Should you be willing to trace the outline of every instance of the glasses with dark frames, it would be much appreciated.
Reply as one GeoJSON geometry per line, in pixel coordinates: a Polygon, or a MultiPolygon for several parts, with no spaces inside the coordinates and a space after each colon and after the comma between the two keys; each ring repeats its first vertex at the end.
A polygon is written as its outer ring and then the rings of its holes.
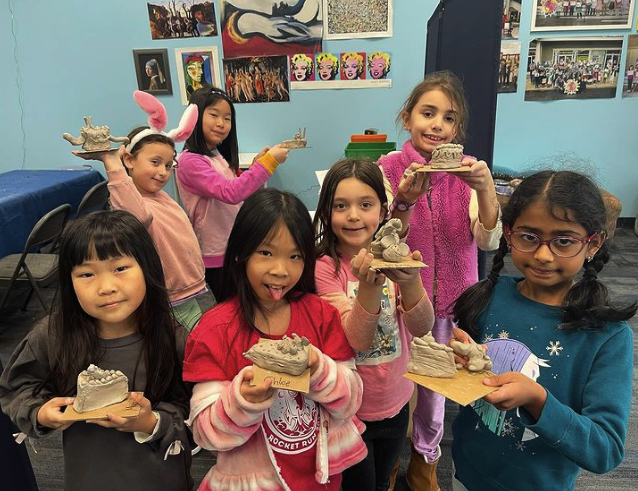
{"type": "Polygon", "coordinates": [[[513,230],[505,232],[509,239],[510,246],[520,252],[531,253],[537,251],[541,245],[546,245],[555,256],[566,258],[570,258],[579,254],[585,247],[589,243],[598,235],[598,231],[587,237],[583,238],[564,235],[565,236],[555,236],[547,240],[542,240],[537,234],[522,230],[513,230]]]}

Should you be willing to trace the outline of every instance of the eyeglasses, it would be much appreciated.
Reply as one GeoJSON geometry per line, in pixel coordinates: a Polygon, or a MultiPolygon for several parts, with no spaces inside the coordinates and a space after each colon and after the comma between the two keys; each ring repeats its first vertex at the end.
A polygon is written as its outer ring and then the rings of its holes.
{"type": "Polygon", "coordinates": [[[546,245],[554,255],[565,258],[570,258],[579,254],[587,244],[591,242],[598,234],[597,232],[585,238],[574,237],[570,236],[556,236],[546,240],[541,240],[539,236],[533,233],[519,230],[505,232],[509,238],[511,246],[519,252],[531,253],[536,251],[542,245],[546,245]]]}

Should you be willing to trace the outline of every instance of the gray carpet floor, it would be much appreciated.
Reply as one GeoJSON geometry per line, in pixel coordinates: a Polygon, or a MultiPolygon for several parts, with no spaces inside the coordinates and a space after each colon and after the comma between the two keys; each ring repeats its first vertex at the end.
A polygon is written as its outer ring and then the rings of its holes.
{"type": "MultiPolygon", "coordinates": [[[[638,402],[635,389],[638,385],[638,370],[636,366],[638,358],[638,317],[629,321],[634,331],[634,374],[633,379],[634,393],[625,460],[617,469],[605,475],[598,475],[582,472],[575,488],[580,491],[617,490],[638,490],[638,402]]],[[[613,300],[619,303],[630,303],[638,297],[638,239],[630,229],[618,229],[612,245],[612,260],[603,270],[601,277],[609,289],[613,300]]],[[[59,432],[51,436],[28,444],[28,451],[40,491],[63,491],[63,467],[61,445],[61,436],[59,432]]],[[[0,359],[4,365],[12,351],[35,321],[44,315],[42,308],[33,298],[26,311],[15,310],[0,314],[0,359]]],[[[450,454],[450,424],[458,408],[452,403],[448,403],[446,417],[446,436],[442,445],[442,456],[439,464],[438,475],[441,491],[450,491],[452,466],[450,454]]],[[[214,458],[210,453],[203,451],[194,457],[192,473],[197,485],[214,462],[214,458]]],[[[395,491],[405,491],[409,490],[404,477],[410,454],[409,441],[406,437],[406,443],[401,458],[401,465],[395,491]]],[[[11,491],[11,487],[0,477],[0,490],[11,491]]],[[[515,274],[515,270],[509,263],[505,269],[504,273],[515,274]]],[[[51,298],[53,292],[50,287],[46,292],[47,298],[51,298]]],[[[16,305],[22,305],[17,298],[16,305]]]]}

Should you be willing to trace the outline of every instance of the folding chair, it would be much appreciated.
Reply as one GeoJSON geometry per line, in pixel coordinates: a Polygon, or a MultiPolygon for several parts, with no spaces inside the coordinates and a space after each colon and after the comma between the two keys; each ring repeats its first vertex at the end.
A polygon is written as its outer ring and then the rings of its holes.
{"type": "Polygon", "coordinates": [[[40,253],[41,248],[50,244],[55,247],[68,219],[72,205],[64,204],[49,212],[38,221],[33,228],[27,240],[24,250],[21,254],[12,254],[0,259],[0,287],[7,287],[0,302],[0,311],[6,304],[13,286],[20,283],[27,283],[31,288],[22,309],[25,311],[34,291],[45,311],[48,309],[40,291],[39,287],[48,285],[57,273],[58,259],[58,254],[52,253],[40,253]]]}
{"type": "Polygon", "coordinates": [[[97,211],[101,211],[107,209],[108,207],[109,192],[107,187],[108,181],[102,181],[87,191],[79,204],[74,218],[78,218],[86,214],[97,211]]]}

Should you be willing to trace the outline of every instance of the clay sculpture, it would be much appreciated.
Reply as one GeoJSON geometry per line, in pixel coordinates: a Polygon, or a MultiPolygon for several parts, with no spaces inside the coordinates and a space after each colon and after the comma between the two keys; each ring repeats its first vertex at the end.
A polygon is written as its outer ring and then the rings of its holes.
{"type": "Polygon", "coordinates": [[[281,143],[281,147],[289,149],[295,149],[304,148],[307,146],[306,133],[306,127],[298,129],[300,130],[294,135],[293,139],[285,140],[281,143]]]}
{"type": "Polygon", "coordinates": [[[419,375],[423,375],[431,377],[452,378],[457,371],[456,365],[454,359],[454,353],[451,347],[436,342],[431,333],[428,333],[420,338],[414,338],[410,345],[410,360],[407,366],[408,371],[419,375]]]}
{"type": "Polygon", "coordinates": [[[62,137],[74,145],[81,145],[84,152],[107,151],[111,149],[111,142],[117,142],[126,143],[129,141],[127,137],[114,137],[110,134],[110,130],[108,126],[93,126],[91,116],[84,116],[85,125],[80,130],[80,137],[75,137],[68,133],[63,133],[62,137]]]}
{"type": "Polygon", "coordinates": [[[77,380],[77,394],[73,406],[74,410],[79,413],[85,412],[111,405],[123,401],[127,398],[129,393],[128,384],[128,379],[120,370],[105,370],[101,369],[92,363],[88,368],[80,373],[77,380]]]}
{"type": "Polygon", "coordinates": [[[385,223],[376,233],[370,249],[375,258],[382,259],[391,262],[399,262],[409,255],[409,247],[400,241],[399,232],[402,227],[402,223],[400,219],[396,218],[392,218],[385,223]]]}
{"type": "MultiPolygon", "coordinates": [[[[470,372],[478,372],[490,370],[492,369],[492,364],[491,360],[487,354],[484,346],[476,343],[472,340],[470,344],[463,343],[459,341],[451,341],[450,345],[456,354],[469,358],[466,367],[470,372]]],[[[457,369],[461,367],[461,365],[457,365],[457,369]]]]}
{"type": "Polygon", "coordinates": [[[309,360],[309,351],[307,347],[310,343],[306,337],[300,337],[294,333],[292,338],[285,336],[280,340],[266,340],[252,346],[248,351],[244,353],[244,356],[252,361],[262,369],[286,373],[297,376],[302,374],[308,366],[309,360]]]}
{"type": "Polygon", "coordinates": [[[461,167],[464,147],[458,144],[447,143],[447,144],[438,145],[432,153],[432,158],[430,162],[431,169],[451,169],[461,167]]]}

